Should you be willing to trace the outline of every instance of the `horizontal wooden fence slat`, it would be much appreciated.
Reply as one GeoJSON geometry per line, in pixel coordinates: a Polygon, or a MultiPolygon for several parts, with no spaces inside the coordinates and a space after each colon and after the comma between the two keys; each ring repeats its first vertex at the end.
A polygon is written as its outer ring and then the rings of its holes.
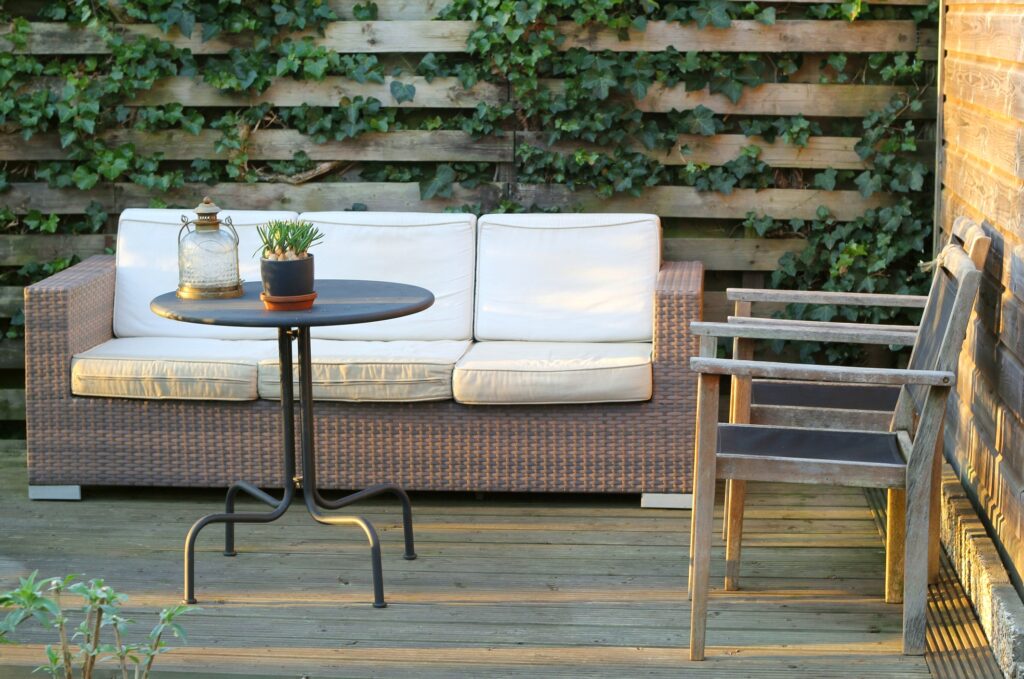
{"type": "Polygon", "coordinates": [[[976,156],[981,157],[1001,170],[1024,180],[1024,125],[1019,121],[994,115],[989,111],[977,108],[953,98],[947,98],[944,107],[944,120],[943,131],[948,144],[976,156]]]}
{"type": "MultiPolygon", "coordinates": [[[[269,103],[279,106],[336,106],[342,98],[359,96],[377,98],[386,106],[413,108],[474,108],[480,103],[496,104],[508,100],[505,85],[481,82],[465,90],[456,78],[436,78],[431,83],[420,77],[387,78],[385,83],[360,83],[343,77],[331,77],[319,82],[306,82],[283,78],[276,80],[265,92],[258,94],[224,92],[189,77],[174,77],[157,81],[152,88],[123,103],[127,106],[153,106],[179,103],[185,106],[234,108],[269,103]],[[416,86],[415,99],[398,104],[390,93],[390,83],[393,79],[416,86]]],[[[702,106],[721,114],[772,115],[803,115],[811,117],[862,117],[882,107],[895,96],[906,96],[908,90],[897,86],[800,83],[768,83],[745,90],[737,103],[722,94],[711,94],[707,89],[687,91],[682,84],[672,88],[654,84],[643,99],[637,102],[637,109],[646,112],[665,112],[673,110],[687,110],[702,106]]],[[[923,93],[924,105],[920,111],[906,111],[907,118],[934,118],[934,89],[930,88],[923,93]]],[[[547,80],[546,85],[556,92],[563,87],[559,80],[547,80]]],[[[58,82],[40,79],[35,86],[60,87],[58,82]]]]}
{"type": "Polygon", "coordinates": [[[340,99],[357,97],[376,98],[389,107],[418,108],[475,108],[479,103],[496,104],[507,100],[507,89],[504,85],[481,82],[468,89],[464,88],[456,78],[436,78],[430,83],[425,78],[409,76],[398,78],[387,77],[383,84],[370,82],[362,83],[343,77],[328,77],[318,83],[284,78],[277,79],[267,90],[260,94],[225,92],[200,81],[185,77],[168,78],[157,82],[151,89],[140,93],[133,100],[123,102],[128,106],[152,106],[179,103],[185,106],[238,108],[266,102],[281,106],[338,106],[340,99]],[[390,91],[390,83],[396,80],[416,87],[414,100],[399,103],[395,101],[390,91]]]}
{"type": "MultiPolygon", "coordinates": [[[[638,109],[647,112],[662,112],[672,110],[687,110],[702,106],[721,114],[740,114],[786,116],[802,115],[810,117],[862,117],[884,106],[895,96],[907,94],[906,88],[883,85],[816,84],[810,83],[767,83],[751,88],[745,88],[738,102],[733,102],[723,94],[710,94],[707,89],[688,91],[682,85],[670,88],[660,85],[653,85],[646,96],[638,102],[638,109]]],[[[930,88],[923,95],[924,105],[920,111],[907,111],[905,116],[911,118],[933,118],[935,114],[934,89],[930,88]]]]}
{"type": "MultiPolygon", "coordinates": [[[[806,146],[800,147],[777,138],[771,143],[760,137],[736,134],[705,135],[680,135],[672,150],[648,150],[639,145],[633,147],[665,165],[684,165],[688,163],[706,163],[710,165],[720,165],[737,158],[746,147],[756,146],[761,150],[758,158],[773,167],[786,168],[808,168],[863,169],[869,166],[856,152],[855,147],[860,140],[856,137],[811,136],[806,146]]],[[[580,149],[599,151],[601,147],[573,141],[563,141],[549,147],[545,142],[545,135],[541,133],[518,132],[516,136],[516,144],[528,144],[568,154],[580,149]]],[[[922,161],[930,165],[934,163],[934,143],[922,140],[919,144],[918,155],[922,161]]],[[[4,151],[0,145],[0,158],[4,151]]]]}
{"type": "Polygon", "coordinates": [[[106,247],[114,242],[112,238],[102,234],[16,234],[14,235],[0,235],[0,266],[20,266],[35,262],[43,262],[76,254],[83,258],[104,252],[106,247]]]}
{"type": "MultiPolygon", "coordinates": [[[[315,43],[341,53],[380,53],[465,52],[469,34],[475,29],[475,22],[461,21],[402,21],[398,22],[378,21],[341,21],[327,23],[322,36],[312,33],[290,33],[295,39],[305,36],[313,37],[315,43]]],[[[104,39],[96,31],[74,27],[62,22],[34,22],[30,24],[26,47],[15,51],[36,54],[104,54],[110,51],[104,39]]],[[[221,35],[206,41],[202,40],[202,26],[198,24],[189,36],[182,35],[175,27],[165,34],[156,24],[122,24],[116,28],[126,35],[162,39],[179,48],[188,49],[195,55],[223,54],[234,48],[252,48],[255,39],[249,34],[221,35]]],[[[8,40],[0,40],[0,48],[11,49],[8,40]]]]}
{"type": "Polygon", "coordinates": [[[23,301],[23,287],[19,286],[0,286],[0,317],[11,317],[22,307],[23,301]]]}
{"type": "MultiPolygon", "coordinates": [[[[444,8],[450,4],[449,0],[376,0],[379,20],[414,20],[431,19],[437,17],[444,8]]],[[[358,4],[365,4],[365,0],[328,0],[328,4],[341,19],[350,19],[354,17],[354,7],[358,4]]],[[[871,5],[916,6],[924,6],[928,4],[928,0],[875,0],[871,5]]],[[[786,0],[786,4],[838,4],[845,0],[786,0]]]]}
{"type": "MultiPolygon", "coordinates": [[[[779,218],[815,218],[819,206],[825,206],[839,220],[855,219],[869,209],[891,204],[893,196],[879,193],[865,199],[858,191],[826,191],[807,189],[736,189],[730,194],[703,192],[691,187],[661,186],[648,188],[641,197],[621,195],[606,199],[587,191],[573,192],[562,186],[517,184],[510,187],[510,197],[527,206],[550,207],[576,206],[599,212],[634,211],[651,212],[667,217],[743,219],[750,211],[779,218]]],[[[194,205],[198,196],[216,195],[218,203],[242,209],[295,209],[303,211],[348,209],[355,203],[363,203],[369,210],[434,211],[465,204],[481,204],[484,210],[493,206],[502,196],[502,184],[488,184],[472,189],[455,186],[452,197],[421,201],[419,183],[339,182],[320,182],[295,186],[279,183],[249,183],[189,184],[160,196],[169,205],[188,207],[194,205]]],[[[147,205],[152,197],[151,191],[137,184],[117,183],[89,191],[51,188],[41,183],[13,183],[2,199],[11,209],[21,213],[34,208],[44,213],[71,214],[83,213],[93,200],[110,212],[147,205]]]]}
{"type": "Polygon", "coordinates": [[[649,21],[644,31],[628,30],[628,40],[622,40],[615,32],[592,25],[582,26],[572,23],[561,23],[558,29],[567,37],[561,48],[581,47],[588,50],[637,51],[663,51],[671,47],[681,51],[756,52],[866,52],[915,51],[918,45],[917,29],[913,21],[891,20],[849,22],[810,20],[782,20],[770,25],[750,20],[734,20],[729,28],[722,29],[663,21],[649,21]]]}
{"type": "Polygon", "coordinates": [[[989,109],[1004,117],[1020,119],[1024,119],[1024,98],[1020,94],[1024,89],[1024,69],[1021,65],[980,60],[967,55],[951,52],[944,61],[944,92],[946,96],[989,109]]]}
{"type": "MultiPolygon", "coordinates": [[[[314,161],[338,160],[347,161],[416,162],[451,161],[511,162],[513,158],[513,136],[473,138],[470,134],[455,130],[422,131],[418,130],[401,130],[385,133],[367,133],[353,139],[319,143],[295,130],[270,129],[255,131],[249,135],[245,149],[250,159],[291,160],[296,152],[302,151],[314,161]]],[[[219,130],[203,129],[198,135],[180,130],[145,132],[131,130],[117,130],[102,134],[101,140],[110,146],[132,143],[138,152],[145,154],[162,153],[166,160],[224,159],[230,156],[230,151],[217,151],[214,144],[222,136],[219,130]]],[[[27,143],[19,134],[0,135],[0,160],[60,160],[66,157],[65,151],[60,148],[59,137],[53,134],[36,135],[27,143]]]]}
{"type": "MultiPolygon", "coordinates": [[[[809,20],[783,20],[769,26],[752,20],[735,20],[728,29],[700,28],[693,24],[651,20],[644,31],[628,31],[628,39],[621,39],[617,32],[593,24],[584,26],[569,22],[559,23],[558,30],[567,36],[560,49],[580,47],[590,50],[637,51],[663,51],[670,47],[683,51],[758,52],[876,52],[915,51],[918,47],[918,32],[913,20],[868,20],[856,22],[809,20]]],[[[323,35],[307,33],[317,44],[340,53],[383,53],[466,52],[468,36],[477,26],[476,22],[407,20],[403,21],[337,21],[326,24],[323,35]]],[[[106,42],[97,31],[74,27],[62,22],[32,22],[25,46],[14,51],[36,54],[100,54],[110,52],[106,42]]],[[[224,54],[233,48],[251,46],[254,38],[244,35],[219,36],[203,42],[201,26],[197,26],[189,37],[175,29],[165,33],[155,24],[122,24],[117,29],[128,35],[162,39],[198,55],[224,54]]],[[[0,48],[11,49],[10,42],[0,38],[0,48]]]]}
{"type": "Polygon", "coordinates": [[[778,259],[788,252],[797,252],[804,249],[806,242],[802,239],[724,238],[665,238],[663,257],[668,260],[700,260],[708,270],[755,271],[772,271],[778,268],[778,259]]]}
{"type": "Polygon", "coordinates": [[[513,186],[510,198],[524,205],[541,207],[564,206],[579,206],[586,211],[605,212],[647,212],[669,217],[742,219],[750,212],[769,215],[779,219],[799,218],[808,219],[815,218],[819,206],[826,206],[838,220],[849,220],[861,216],[867,209],[880,207],[893,202],[893,196],[879,193],[865,199],[858,191],[824,191],[804,189],[736,189],[730,194],[703,192],[691,187],[659,186],[646,189],[640,197],[620,195],[610,198],[603,198],[593,193],[584,191],[574,192],[557,185],[519,185],[513,186]]]}
{"type": "Polygon", "coordinates": [[[1014,229],[1019,233],[1024,232],[1024,180],[996,171],[988,164],[953,147],[946,148],[943,183],[950,187],[955,187],[955,191],[958,196],[982,212],[986,217],[1000,225],[1014,229]]]}
{"type": "Polygon", "coordinates": [[[946,15],[945,26],[945,37],[947,49],[960,53],[964,53],[1017,62],[1024,62],[1024,42],[1020,39],[1024,31],[1024,17],[1018,8],[1008,7],[1004,9],[972,6],[952,6],[946,15]]]}
{"type": "MultiPolygon", "coordinates": [[[[502,187],[496,184],[486,184],[470,190],[455,185],[452,197],[421,200],[419,183],[353,182],[319,182],[294,186],[284,183],[250,183],[190,184],[159,195],[161,200],[171,207],[190,208],[204,195],[213,195],[219,204],[239,209],[294,209],[306,211],[351,209],[355,203],[361,203],[370,211],[440,211],[446,208],[479,203],[485,208],[495,205],[501,197],[502,187]]],[[[88,191],[73,189],[53,189],[42,183],[12,183],[9,190],[0,196],[0,202],[20,214],[34,208],[44,213],[67,214],[82,214],[93,200],[102,205],[107,212],[115,214],[128,207],[146,207],[155,194],[145,187],[129,183],[107,184],[88,191]]]]}
{"type": "MultiPolygon", "coordinates": [[[[450,161],[513,162],[513,135],[477,138],[457,130],[402,130],[385,133],[367,133],[353,139],[319,143],[295,130],[272,129],[253,132],[247,139],[246,152],[252,160],[289,160],[301,150],[313,161],[416,162],[450,161]]],[[[771,142],[755,136],[722,134],[713,136],[681,135],[671,151],[637,149],[666,165],[683,165],[690,162],[720,165],[738,157],[744,148],[754,145],[761,149],[759,158],[772,167],[858,169],[868,167],[854,150],[859,138],[819,136],[810,138],[805,148],[777,139],[771,142]]],[[[145,154],[162,153],[165,160],[226,159],[232,151],[216,151],[216,142],[221,136],[220,131],[205,129],[196,134],[181,130],[150,132],[115,130],[101,135],[102,141],[111,147],[131,143],[138,152],[145,154]]],[[[0,135],[0,160],[40,161],[65,159],[66,155],[55,134],[37,135],[26,142],[20,134],[0,135]]],[[[543,133],[514,132],[516,143],[547,147],[543,133]]],[[[595,146],[566,141],[549,148],[569,154],[581,148],[597,150],[595,146]]],[[[923,142],[920,156],[930,164],[934,154],[932,143],[923,142]]]]}

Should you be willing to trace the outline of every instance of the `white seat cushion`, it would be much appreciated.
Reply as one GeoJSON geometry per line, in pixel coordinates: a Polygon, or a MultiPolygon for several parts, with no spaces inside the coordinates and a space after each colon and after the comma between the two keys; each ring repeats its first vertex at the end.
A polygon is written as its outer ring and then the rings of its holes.
{"type": "MultiPolygon", "coordinates": [[[[274,329],[237,328],[183,323],[159,317],[149,309],[150,301],[159,294],[175,290],[178,284],[177,245],[182,213],[192,220],[196,214],[191,210],[163,209],[127,209],[121,215],[118,226],[113,330],[116,337],[179,337],[233,339],[271,339],[277,337],[274,329]]],[[[295,219],[297,213],[284,211],[248,211],[226,210],[218,215],[222,221],[230,216],[239,235],[239,276],[246,281],[260,281],[259,258],[256,252],[259,242],[255,227],[272,219],[295,219]]]]}
{"type": "Polygon", "coordinates": [[[260,359],[276,354],[277,342],[271,341],[230,340],[146,337],[114,339],[74,356],[72,360],[72,392],[77,395],[122,398],[247,401],[257,399],[257,364],[260,359]]]}
{"type": "Polygon", "coordinates": [[[660,222],[657,216],[641,214],[511,214],[482,216],[479,220],[476,297],[475,335],[478,340],[515,340],[583,342],[648,342],[653,337],[653,300],[660,259],[660,222]]]}
{"type": "Polygon", "coordinates": [[[541,342],[480,342],[475,344],[456,365],[453,377],[453,390],[456,401],[466,404],[539,404],[616,402],[649,400],[652,394],[652,345],[648,343],[563,343],[541,342]]]}
{"type": "MultiPolygon", "coordinates": [[[[311,343],[313,399],[329,401],[423,401],[452,399],[452,371],[456,362],[465,352],[471,343],[467,340],[405,341],[346,341],[313,339],[311,343]]],[[[278,359],[274,358],[259,361],[259,393],[262,398],[280,399],[281,389],[278,359]]],[[[298,365],[294,369],[296,399],[298,395],[298,365]]]]}
{"type": "Polygon", "coordinates": [[[473,291],[476,217],[470,214],[379,212],[308,212],[299,217],[313,223],[325,233],[323,242],[314,248],[317,278],[384,280],[421,286],[434,293],[435,302],[431,308],[411,316],[368,324],[314,328],[311,335],[315,338],[346,340],[467,340],[472,338],[473,291]]]}

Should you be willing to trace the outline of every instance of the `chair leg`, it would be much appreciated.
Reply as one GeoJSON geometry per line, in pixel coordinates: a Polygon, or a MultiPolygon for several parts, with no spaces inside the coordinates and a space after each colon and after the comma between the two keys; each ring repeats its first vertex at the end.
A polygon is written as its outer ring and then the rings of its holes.
{"type": "Polygon", "coordinates": [[[715,497],[718,396],[718,376],[701,374],[698,381],[696,465],[691,550],[691,577],[687,585],[691,600],[690,646],[690,660],[704,660],[710,560],[715,497]]]}
{"type": "MultiPolygon", "coordinates": [[[[903,607],[903,654],[908,655],[924,655],[926,647],[926,623],[928,584],[928,546],[930,497],[926,489],[915,489],[911,487],[907,489],[906,510],[905,565],[903,607]]],[[[930,486],[930,474],[925,473],[922,485],[930,486]]]]}
{"type": "Polygon", "coordinates": [[[705,646],[710,563],[715,491],[715,481],[712,469],[712,474],[705,474],[697,479],[695,496],[693,536],[693,546],[694,556],[691,561],[692,577],[688,587],[691,599],[690,660],[703,660],[705,646]]]}
{"type": "Polygon", "coordinates": [[[942,484],[941,480],[942,474],[942,465],[944,460],[943,447],[943,436],[940,428],[933,466],[930,493],[930,504],[928,582],[932,584],[936,583],[939,577],[941,545],[940,527],[942,484]]]}
{"type": "Polygon", "coordinates": [[[726,551],[726,570],[724,588],[728,591],[734,591],[739,589],[739,581],[741,557],[741,545],[743,529],[743,521],[745,505],[746,481],[737,479],[728,480],[729,490],[726,496],[725,521],[727,528],[725,539],[726,551]]]}
{"type": "Polygon", "coordinates": [[[886,544],[885,603],[897,604],[903,602],[904,580],[904,552],[906,521],[906,491],[901,488],[890,488],[888,492],[887,509],[886,544]]]}

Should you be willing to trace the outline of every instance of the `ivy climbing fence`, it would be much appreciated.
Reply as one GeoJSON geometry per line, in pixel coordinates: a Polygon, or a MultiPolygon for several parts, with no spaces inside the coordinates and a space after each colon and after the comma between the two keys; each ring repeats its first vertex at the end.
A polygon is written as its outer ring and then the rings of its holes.
{"type": "MultiPolygon", "coordinates": [[[[916,293],[924,281],[916,262],[927,257],[931,233],[936,3],[928,0],[748,2],[697,0],[668,4],[647,0],[455,0],[450,4],[429,1],[256,0],[8,0],[0,43],[0,203],[5,225],[0,240],[0,314],[10,317],[0,359],[7,380],[0,392],[0,420],[22,418],[20,319],[21,286],[113,245],[117,213],[129,206],[191,207],[205,194],[227,208],[315,210],[636,211],[659,213],[665,226],[665,259],[701,259],[708,269],[705,317],[725,316],[724,287],[766,280],[777,286],[916,293]]],[[[831,318],[845,309],[793,310],[831,318]]]]}

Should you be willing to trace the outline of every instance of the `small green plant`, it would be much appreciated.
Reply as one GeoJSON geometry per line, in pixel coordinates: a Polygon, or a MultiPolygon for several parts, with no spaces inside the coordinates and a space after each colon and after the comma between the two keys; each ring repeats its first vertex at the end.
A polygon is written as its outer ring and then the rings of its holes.
{"type": "Polygon", "coordinates": [[[256,253],[262,253],[262,257],[268,260],[280,261],[301,259],[307,257],[309,248],[319,243],[323,237],[323,233],[310,222],[297,220],[276,220],[256,227],[262,244],[256,253]]]}
{"type": "Polygon", "coordinates": [[[184,641],[185,633],[176,618],[197,608],[181,605],[162,610],[158,621],[144,642],[128,644],[124,638],[131,621],[121,615],[121,607],[127,600],[127,596],[106,585],[103,580],[76,581],[76,576],[72,575],[61,578],[38,579],[38,572],[33,572],[29,577],[20,579],[19,586],[0,595],[0,608],[10,611],[0,622],[0,643],[14,643],[10,637],[21,624],[31,619],[44,627],[56,629],[60,644],[46,646],[47,663],[36,668],[56,679],[93,679],[96,663],[103,660],[115,660],[122,679],[149,679],[156,656],[171,650],[163,639],[168,633],[184,641]],[[64,594],[74,595],[84,600],[81,606],[64,609],[61,600],[64,594]],[[112,628],[113,643],[104,643],[101,638],[103,629],[112,628]],[[75,628],[70,617],[81,614],[81,620],[75,628]]]}

